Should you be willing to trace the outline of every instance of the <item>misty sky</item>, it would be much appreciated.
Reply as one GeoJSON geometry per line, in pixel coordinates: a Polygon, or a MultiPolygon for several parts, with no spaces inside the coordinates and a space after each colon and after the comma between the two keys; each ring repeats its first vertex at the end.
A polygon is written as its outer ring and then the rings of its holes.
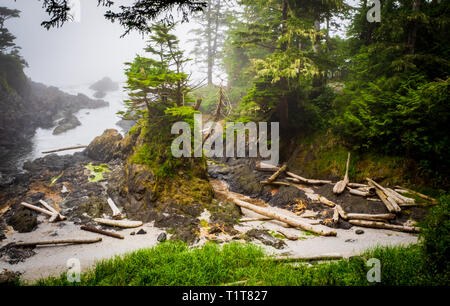
{"type": "MultiPolygon", "coordinates": [[[[67,23],[61,28],[55,28],[48,31],[40,26],[41,21],[49,19],[42,6],[42,2],[35,0],[2,0],[1,6],[22,10],[20,18],[11,19],[6,22],[7,28],[17,37],[16,44],[22,47],[21,54],[26,60],[30,66],[24,72],[35,81],[57,86],[76,85],[95,82],[105,76],[110,76],[113,80],[121,81],[125,79],[123,62],[132,61],[137,52],[141,55],[146,54],[142,51],[146,44],[146,39],[136,32],[130,34],[123,38],[119,38],[124,29],[118,24],[105,20],[103,14],[107,9],[96,5],[97,1],[89,0],[80,0],[80,16],[74,16],[80,21],[67,23]]],[[[188,24],[184,23],[175,33],[180,40],[183,47],[190,51],[187,34],[189,30],[195,26],[193,23],[188,24]]],[[[121,1],[122,4],[128,1],[121,1]]]]}

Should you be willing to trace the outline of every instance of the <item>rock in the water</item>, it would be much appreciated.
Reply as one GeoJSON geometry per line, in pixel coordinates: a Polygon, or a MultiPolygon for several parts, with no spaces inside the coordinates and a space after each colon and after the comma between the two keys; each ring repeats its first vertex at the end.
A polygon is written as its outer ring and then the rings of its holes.
{"type": "Polygon", "coordinates": [[[359,235],[364,233],[365,232],[361,229],[357,229],[356,228],[355,233],[359,235]]]}
{"type": "Polygon", "coordinates": [[[103,91],[96,91],[93,96],[96,98],[100,99],[105,97],[106,95],[107,94],[103,91]]]}
{"type": "Polygon", "coordinates": [[[148,233],[144,230],[142,229],[139,230],[139,232],[138,230],[136,234],[141,235],[148,233]]]}
{"type": "Polygon", "coordinates": [[[72,114],[70,114],[70,115],[66,117],[58,122],[58,126],[53,130],[53,135],[57,135],[67,131],[71,129],[73,129],[81,124],[77,117],[72,114]]]}
{"type": "Polygon", "coordinates": [[[157,238],[158,243],[159,242],[163,242],[166,241],[167,237],[166,233],[164,232],[163,232],[159,234],[157,238]]]}
{"type": "Polygon", "coordinates": [[[102,92],[115,91],[119,89],[118,83],[114,82],[108,77],[104,77],[104,78],[96,82],[89,87],[89,89],[94,90],[98,92],[102,92]]]}
{"type": "Polygon", "coordinates": [[[85,154],[89,157],[95,160],[100,161],[107,162],[111,160],[116,157],[119,152],[120,142],[122,138],[121,134],[115,129],[106,129],[102,135],[95,138],[88,146],[85,151],[85,154]]]}

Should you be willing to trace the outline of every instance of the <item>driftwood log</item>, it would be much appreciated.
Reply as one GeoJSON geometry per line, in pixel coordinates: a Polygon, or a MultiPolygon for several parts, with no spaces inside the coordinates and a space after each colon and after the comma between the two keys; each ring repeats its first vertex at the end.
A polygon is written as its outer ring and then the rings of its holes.
{"type": "Polygon", "coordinates": [[[123,217],[120,211],[114,202],[110,197],[109,199],[108,197],[107,202],[111,209],[113,213],[112,215],[114,219],[119,220],[123,218],[123,217]]]}
{"type": "Polygon", "coordinates": [[[59,213],[59,212],[46,202],[41,199],[39,201],[45,208],[53,213],[50,219],[48,220],[51,222],[53,222],[57,220],[66,220],[67,218],[59,213]],[[56,214],[56,218],[55,216],[56,214]]]}
{"type": "Polygon", "coordinates": [[[19,203],[23,206],[36,211],[47,215],[51,217],[55,214],[54,213],[48,210],[32,205],[25,202],[23,202],[19,203]]]}
{"type": "Polygon", "coordinates": [[[387,229],[406,232],[418,233],[421,229],[418,227],[407,226],[395,225],[382,222],[375,221],[355,220],[349,220],[349,223],[359,226],[375,228],[387,229]]]}
{"type": "Polygon", "coordinates": [[[251,210],[261,215],[269,217],[280,221],[288,224],[294,227],[296,227],[322,235],[327,236],[336,236],[336,231],[332,230],[322,227],[314,226],[298,218],[286,215],[282,215],[276,212],[272,209],[268,207],[263,207],[257,206],[241,200],[235,199],[234,202],[237,205],[251,210]]]}
{"type": "Polygon", "coordinates": [[[43,241],[25,242],[15,243],[14,246],[21,247],[31,246],[44,245],[65,244],[87,244],[94,243],[102,241],[102,237],[99,237],[95,239],[76,239],[56,240],[43,241]]]}
{"type": "Polygon", "coordinates": [[[42,154],[45,154],[58,152],[62,151],[78,149],[83,148],[87,148],[87,145],[79,145],[77,146],[67,147],[53,150],[47,151],[43,151],[42,154]]]}
{"type": "Polygon", "coordinates": [[[143,225],[143,222],[141,221],[121,220],[115,220],[100,218],[95,218],[94,221],[98,223],[107,225],[120,227],[125,228],[132,228],[139,227],[143,225]]]}
{"type": "Polygon", "coordinates": [[[273,220],[273,218],[265,217],[261,217],[257,218],[245,218],[239,219],[239,222],[245,222],[262,221],[266,221],[273,220]]]}
{"type": "Polygon", "coordinates": [[[287,169],[287,165],[285,164],[283,164],[277,171],[266,180],[267,183],[271,183],[272,182],[281,174],[287,169]]]}
{"type": "Polygon", "coordinates": [[[276,231],[285,237],[289,240],[295,241],[298,240],[298,236],[286,234],[286,233],[280,230],[278,230],[276,231]]]}
{"type": "Polygon", "coordinates": [[[274,181],[270,182],[266,181],[260,181],[261,184],[269,184],[276,185],[285,186],[289,186],[292,184],[286,183],[288,182],[274,181]]]}
{"type": "Polygon", "coordinates": [[[339,260],[343,258],[343,256],[339,254],[324,254],[322,255],[309,256],[295,257],[290,257],[286,256],[280,257],[271,258],[271,260],[278,261],[286,262],[301,261],[307,261],[328,260],[339,260]]]}
{"type": "Polygon", "coordinates": [[[385,205],[389,212],[399,212],[402,210],[401,209],[392,197],[388,196],[385,192],[383,187],[374,181],[369,178],[366,178],[370,186],[372,186],[376,188],[376,192],[378,196],[385,205]]]}
{"type": "Polygon", "coordinates": [[[363,187],[369,187],[369,185],[360,183],[348,183],[347,185],[350,187],[354,188],[363,187]]]}
{"type": "MultiPolygon", "coordinates": [[[[295,180],[290,180],[295,182],[296,183],[319,184],[331,184],[332,182],[328,180],[322,180],[308,179],[288,171],[286,171],[286,174],[292,178],[297,179],[295,180]]],[[[276,172],[281,168],[262,162],[257,162],[256,165],[256,169],[260,171],[272,172],[276,172]]]]}
{"type": "Polygon", "coordinates": [[[345,188],[349,182],[348,173],[349,166],[350,160],[350,152],[348,152],[348,155],[346,164],[346,168],[344,178],[343,180],[339,181],[335,184],[333,188],[333,192],[336,194],[341,194],[345,189],[345,188]]]}
{"type": "MultiPolygon", "coordinates": [[[[395,187],[400,189],[401,190],[406,190],[406,192],[410,193],[417,196],[427,200],[431,202],[433,204],[438,204],[438,201],[434,198],[427,196],[423,194],[407,188],[399,186],[395,186],[395,187]]],[[[399,191],[398,189],[397,191],[399,191]]]]}
{"type": "Polygon", "coordinates": [[[92,227],[83,225],[79,227],[81,228],[80,229],[87,231],[96,233],[120,239],[124,239],[124,236],[121,235],[116,233],[106,231],[92,227]]]}

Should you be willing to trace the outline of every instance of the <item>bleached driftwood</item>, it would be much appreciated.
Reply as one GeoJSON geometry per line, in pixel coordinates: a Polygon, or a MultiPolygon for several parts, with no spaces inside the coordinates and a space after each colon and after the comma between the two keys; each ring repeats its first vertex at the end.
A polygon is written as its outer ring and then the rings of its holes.
{"type": "Polygon", "coordinates": [[[349,224],[350,223],[354,225],[366,227],[377,228],[395,230],[399,231],[408,232],[418,233],[421,229],[418,227],[407,226],[395,225],[382,222],[375,221],[355,220],[349,220],[349,224]]]}
{"type": "Polygon", "coordinates": [[[116,233],[106,231],[92,227],[83,225],[79,228],[83,230],[92,232],[108,236],[120,239],[124,239],[124,236],[121,235],[116,233]]]}
{"type": "Polygon", "coordinates": [[[102,237],[99,237],[95,239],[74,239],[58,240],[40,241],[28,242],[24,242],[14,243],[14,246],[21,247],[31,246],[44,245],[65,244],[87,244],[94,243],[102,241],[102,237]]]}
{"type": "Polygon", "coordinates": [[[286,262],[299,261],[307,261],[328,260],[338,260],[343,258],[343,256],[339,254],[324,254],[322,255],[308,256],[294,257],[290,257],[286,256],[271,258],[271,260],[286,262]]]}
{"type": "Polygon", "coordinates": [[[257,206],[241,200],[235,199],[234,202],[237,205],[251,210],[257,213],[280,221],[288,224],[294,227],[296,227],[322,235],[327,236],[336,236],[336,232],[327,228],[323,227],[314,226],[306,222],[300,218],[286,215],[282,215],[276,212],[272,209],[268,207],[263,207],[257,206]]]}
{"type": "Polygon", "coordinates": [[[298,236],[294,236],[286,233],[280,230],[277,230],[277,232],[278,232],[284,236],[289,240],[295,241],[298,240],[298,236]]]}
{"type": "Polygon", "coordinates": [[[432,204],[436,204],[439,202],[434,198],[430,197],[423,194],[407,188],[399,186],[395,186],[395,187],[400,189],[401,190],[406,190],[406,192],[410,193],[417,196],[427,200],[431,202],[432,204]]]}
{"type": "Polygon", "coordinates": [[[39,201],[45,208],[53,213],[50,219],[48,220],[51,222],[53,222],[57,220],[66,220],[67,218],[59,213],[59,212],[46,202],[41,199],[39,201]],[[56,217],[53,216],[56,214],[56,217]]]}
{"type": "Polygon", "coordinates": [[[268,184],[276,185],[285,186],[289,186],[292,184],[286,183],[288,182],[276,181],[269,182],[267,181],[260,181],[260,183],[265,185],[268,184]]]}
{"type": "Polygon", "coordinates": [[[120,211],[111,198],[109,198],[108,197],[107,202],[111,209],[113,213],[112,215],[114,219],[119,220],[123,218],[123,217],[120,211]]]}
{"type": "Polygon", "coordinates": [[[285,164],[283,164],[277,171],[266,180],[267,183],[271,183],[272,182],[281,174],[287,169],[287,165],[285,164]]]}
{"type": "Polygon", "coordinates": [[[19,203],[23,206],[36,211],[47,215],[51,217],[52,217],[54,213],[48,210],[32,205],[25,202],[23,202],[19,203]]]}
{"type": "Polygon", "coordinates": [[[266,221],[273,220],[273,218],[265,217],[260,217],[256,218],[245,218],[239,219],[239,222],[245,222],[262,221],[266,221]]]}
{"type": "Polygon", "coordinates": [[[364,187],[370,187],[366,184],[358,183],[350,183],[350,182],[346,185],[353,188],[364,187]]]}
{"type": "MultiPolygon", "coordinates": [[[[324,180],[308,179],[288,171],[286,171],[286,174],[292,178],[297,179],[295,180],[290,180],[297,183],[318,184],[331,184],[332,182],[328,180],[324,180]]],[[[257,170],[271,172],[277,171],[281,168],[262,162],[257,162],[256,167],[257,170]]]]}
{"type": "Polygon", "coordinates": [[[309,188],[299,184],[293,184],[291,185],[305,192],[306,196],[310,199],[314,201],[317,201],[330,207],[334,207],[336,204],[333,202],[315,193],[314,192],[313,190],[309,188]]]}
{"type": "Polygon", "coordinates": [[[120,227],[125,228],[133,228],[138,227],[143,225],[143,222],[141,221],[121,220],[115,220],[100,218],[95,218],[94,221],[98,223],[107,225],[120,227]]]}
{"type": "Polygon", "coordinates": [[[370,195],[369,192],[360,190],[358,189],[353,189],[349,187],[347,187],[347,191],[348,190],[350,194],[366,197],[366,196],[370,195]]]}
{"type": "Polygon", "coordinates": [[[333,192],[336,194],[340,194],[342,193],[349,182],[348,173],[349,166],[350,160],[350,152],[348,152],[348,156],[347,158],[345,175],[343,180],[339,181],[335,184],[333,188],[333,192]]]}
{"type": "Polygon", "coordinates": [[[53,150],[47,151],[42,152],[42,154],[45,154],[58,152],[62,151],[78,149],[83,148],[87,148],[87,146],[85,145],[79,145],[77,146],[67,147],[53,150]]]}
{"type": "Polygon", "coordinates": [[[392,197],[387,195],[385,191],[384,187],[383,187],[374,181],[369,178],[366,178],[370,186],[372,186],[376,188],[376,192],[378,196],[385,205],[389,212],[399,212],[402,210],[401,209],[396,202],[392,197]]]}

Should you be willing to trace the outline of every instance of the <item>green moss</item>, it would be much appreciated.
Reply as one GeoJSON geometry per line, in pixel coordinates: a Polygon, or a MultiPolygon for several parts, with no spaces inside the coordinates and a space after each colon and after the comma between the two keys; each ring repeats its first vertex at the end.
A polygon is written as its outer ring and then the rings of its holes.
{"type": "Polygon", "coordinates": [[[107,172],[110,172],[108,165],[104,164],[98,165],[96,166],[91,163],[87,164],[89,165],[83,166],[90,171],[89,178],[87,179],[91,182],[97,182],[103,180],[103,174],[107,172]]]}

